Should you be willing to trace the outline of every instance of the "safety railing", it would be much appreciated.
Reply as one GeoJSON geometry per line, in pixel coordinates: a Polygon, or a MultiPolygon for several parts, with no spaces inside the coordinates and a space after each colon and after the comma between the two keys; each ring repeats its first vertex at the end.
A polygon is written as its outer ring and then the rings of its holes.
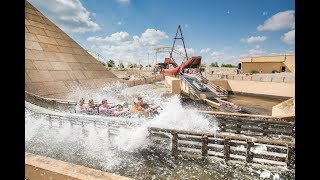
{"type": "Polygon", "coordinates": [[[231,162],[250,164],[259,164],[292,168],[294,168],[295,160],[295,143],[291,141],[265,139],[246,136],[232,135],[224,133],[214,133],[216,134],[169,129],[158,128],[150,127],[149,129],[151,141],[159,141],[159,139],[164,139],[172,142],[166,146],[162,143],[160,148],[169,149],[174,156],[183,155],[200,157],[205,160],[207,159],[214,158],[227,162],[231,162]]]}

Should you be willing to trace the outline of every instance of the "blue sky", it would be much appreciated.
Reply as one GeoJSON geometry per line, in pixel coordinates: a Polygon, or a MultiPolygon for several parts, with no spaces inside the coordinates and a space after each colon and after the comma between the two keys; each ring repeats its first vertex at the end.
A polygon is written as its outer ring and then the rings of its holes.
{"type": "MultiPolygon", "coordinates": [[[[214,62],[237,65],[240,57],[286,54],[295,54],[295,0],[289,0],[45,0],[27,0],[83,47],[99,53],[106,59],[113,59],[117,63],[121,62],[125,64],[132,63],[140,63],[144,65],[163,61],[165,57],[169,57],[169,52],[155,52],[154,48],[165,46],[171,47],[179,24],[180,24],[189,56],[202,56],[203,62],[209,64],[214,62]]],[[[175,49],[183,52],[182,40],[176,40],[175,49]]],[[[183,60],[181,56],[173,55],[178,64],[183,60]]]]}

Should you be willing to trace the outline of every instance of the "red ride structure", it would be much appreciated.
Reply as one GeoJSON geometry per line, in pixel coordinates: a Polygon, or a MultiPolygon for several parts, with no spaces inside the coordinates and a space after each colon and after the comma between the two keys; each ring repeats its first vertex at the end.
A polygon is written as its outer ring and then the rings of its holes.
{"type": "Polygon", "coordinates": [[[170,54],[170,58],[165,58],[164,62],[162,63],[157,63],[156,70],[157,71],[159,71],[164,74],[169,75],[173,75],[175,76],[180,73],[199,73],[199,71],[201,63],[201,56],[193,56],[189,58],[188,57],[185,45],[184,40],[181,29],[180,25],[179,25],[175,36],[172,48],[170,54]],[[172,55],[173,52],[176,39],[180,39],[182,40],[185,53],[186,57],[185,55],[186,60],[182,62],[180,66],[178,66],[174,59],[172,55]],[[180,32],[181,37],[177,37],[179,30],[180,32]]]}

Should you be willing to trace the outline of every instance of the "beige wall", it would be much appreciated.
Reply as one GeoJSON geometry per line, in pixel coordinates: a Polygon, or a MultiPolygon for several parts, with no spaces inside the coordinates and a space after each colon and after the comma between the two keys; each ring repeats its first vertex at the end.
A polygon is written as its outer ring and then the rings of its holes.
{"type": "Polygon", "coordinates": [[[181,80],[177,78],[169,76],[165,76],[165,80],[171,87],[171,93],[174,94],[180,94],[181,84],[181,80]]]}
{"type": "Polygon", "coordinates": [[[291,97],[295,97],[295,83],[288,83],[268,82],[248,81],[225,80],[214,80],[210,82],[214,83],[212,84],[218,85],[229,91],[257,94],[264,95],[276,96],[291,97]]]}
{"type": "Polygon", "coordinates": [[[108,83],[113,83],[119,79],[114,74],[109,71],[98,61],[69,36],[47,18],[27,1],[25,1],[25,90],[38,95],[48,97],[48,96],[60,98],[77,89],[83,90],[90,89],[95,89],[103,87],[108,83]]]}
{"type": "Polygon", "coordinates": [[[272,73],[273,70],[278,70],[276,71],[281,72],[281,68],[282,64],[281,62],[243,62],[241,65],[241,72],[244,73],[249,73],[254,70],[259,72],[262,71],[262,73],[272,73]]]}
{"type": "Polygon", "coordinates": [[[276,105],[272,107],[272,116],[280,116],[291,115],[295,115],[295,98],[291,98],[287,100],[276,105]]]}
{"type": "Polygon", "coordinates": [[[281,72],[281,67],[284,66],[286,67],[285,72],[295,72],[295,56],[293,55],[280,55],[276,56],[266,56],[250,57],[240,58],[241,66],[242,73],[249,73],[253,70],[255,70],[259,72],[262,71],[262,73],[271,73],[273,69],[274,70],[281,72]]]}
{"type": "Polygon", "coordinates": [[[286,72],[295,72],[295,56],[286,56],[286,59],[283,63],[284,66],[286,66],[286,72]]]}
{"type": "Polygon", "coordinates": [[[131,180],[133,179],[106,172],[82,166],[50,158],[29,153],[25,152],[25,177],[29,180],[45,180],[50,179],[54,180],[63,179],[77,180],[82,179],[80,180],[90,179],[101,180],[105,179],[112,180],[131,180]]]}

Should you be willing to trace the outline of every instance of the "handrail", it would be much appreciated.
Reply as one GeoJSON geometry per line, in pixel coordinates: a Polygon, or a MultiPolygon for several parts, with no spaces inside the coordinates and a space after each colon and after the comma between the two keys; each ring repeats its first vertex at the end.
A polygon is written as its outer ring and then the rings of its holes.
{"type": "Polygon", "coordinates": [[[186,79],[184,76],[181,76],[179,77],[183,77],[182,78],[187,84],[189,88],[187,89],[189,89],[189,93],[190,93],[200,99],[199,95],[197,95],[192,87],[191,83],[187,80],[186,79]]]}

